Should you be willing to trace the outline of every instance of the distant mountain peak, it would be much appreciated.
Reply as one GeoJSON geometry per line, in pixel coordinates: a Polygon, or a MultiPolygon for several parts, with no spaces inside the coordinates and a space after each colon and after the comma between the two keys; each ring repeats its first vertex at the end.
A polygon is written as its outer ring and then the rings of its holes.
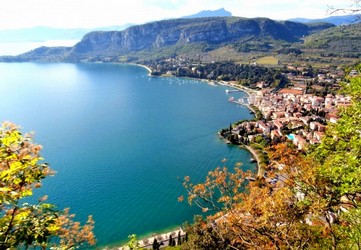
{"type": "Polygon", "coordinates": [[[183,18],[195,18],[212,17],[227,17],[232,16],[232,13],[228,11],[223,8],[221,8],[217,10],[204,10],[192,15],[186,16],[181,17],[183,18]]]}

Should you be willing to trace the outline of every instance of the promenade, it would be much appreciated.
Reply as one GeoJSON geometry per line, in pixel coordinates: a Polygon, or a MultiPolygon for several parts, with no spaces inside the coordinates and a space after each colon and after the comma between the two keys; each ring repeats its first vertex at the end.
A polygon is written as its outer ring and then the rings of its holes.
{"type": "MultiPolygon", "coordinates": [[[[138,241],[140,249],[141,248],[148,249],[152,249],[153,245],[154,239],[157,239],[157,241],[160,245],[160,248],[167,246],[169,246],[169,240],[172,235],[172,239],[177,243],[179,232],[182,241],[186,234],[186,232],[181,228],[179,228],[172,231],[161,234],[156,234],[150,237],[145,238],[138,241]]],[[[118,250],[130,250],[130,248],[126,246],[122,246],[124,247],[115,248],[118,250]]]]}

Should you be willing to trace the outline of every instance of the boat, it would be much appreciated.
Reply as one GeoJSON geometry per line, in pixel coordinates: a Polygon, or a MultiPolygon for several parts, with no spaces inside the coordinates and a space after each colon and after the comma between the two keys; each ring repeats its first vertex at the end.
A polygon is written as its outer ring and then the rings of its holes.
{"type": "Polygon", "coordinates": [[[250,158],[250,162],[253,163],[257,161],[253,158],[250,158]]]}
{"type": "Polygon", "coordinates": [[[227,100],[231,101],[229,102],[234,101],[235,98],[232,96],[227,100]]]}

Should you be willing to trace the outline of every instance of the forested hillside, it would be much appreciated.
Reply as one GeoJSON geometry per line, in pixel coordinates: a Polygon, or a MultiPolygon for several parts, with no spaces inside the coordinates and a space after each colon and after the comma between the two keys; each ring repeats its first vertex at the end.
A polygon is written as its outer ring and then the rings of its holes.
{"type": "Polygon", "coordinates": [[[361,55],[361,46],[360,42],[361,36],[361,23],[351,25],[336,27],[316,33],[306,38],[304,44],[306,48],[311,48],[318,49],[322,50],[322,55],[327,56],[338,56],[359,58],[361,55]]]}

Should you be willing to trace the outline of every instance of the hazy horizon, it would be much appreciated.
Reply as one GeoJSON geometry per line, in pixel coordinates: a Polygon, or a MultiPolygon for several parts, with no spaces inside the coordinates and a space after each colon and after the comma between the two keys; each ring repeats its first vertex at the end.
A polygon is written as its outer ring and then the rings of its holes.
{"type": "Polygon", "coordinates": [[[204,10],[216,10],[222,8],[232,13],[233,16],[248,17],[266,17],[277,20],[285,20],[291,18],[322,18],[330,16],[329,7],[340,8],[346,8],[350,6],[352,1],[347,2],[339,0],[321,0],[316,2],[311,0],[298,1],[294,0],[287,1],[281,0],[272,0],[265,2],[261,0],[255,0],[251,2],[247,2],[240,0],[226,0],[222,1],[210,0],[200,0],[196,1],[184,0],[173,0],[169,1],[161,0],[134,0],[126,4],[111,0],[104,0],[100,3],[95,0],[80,0],[76,1],[64,0],[29,0],[25,1],[19,0],[1,0],[0,5],[0,30],[16,29],[43,26],[43,27],[66,28],[94,28],[123,25],[129,23],[140,24],[152,21],[181,17],[194,14],[204,10]]]}

